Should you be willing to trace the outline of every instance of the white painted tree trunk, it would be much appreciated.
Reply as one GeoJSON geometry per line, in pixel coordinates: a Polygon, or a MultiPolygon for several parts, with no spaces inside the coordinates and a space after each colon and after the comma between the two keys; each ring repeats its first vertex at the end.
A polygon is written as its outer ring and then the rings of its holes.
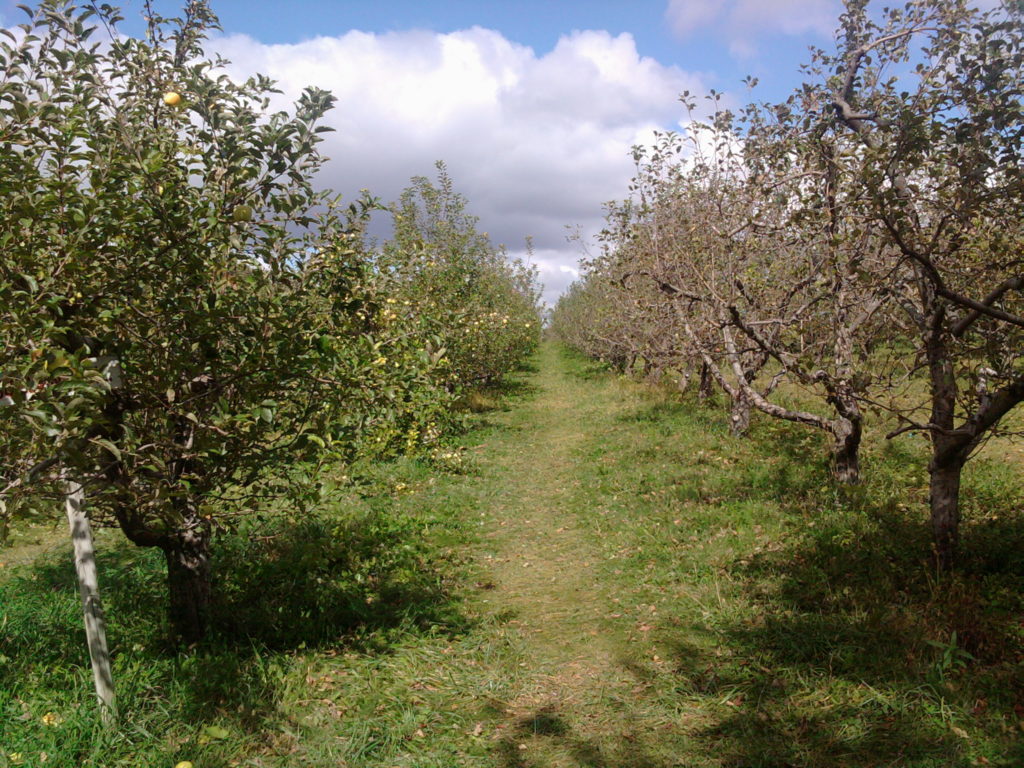
{"type": "Polygon", "coordinates": [[[92,667],[97,698],[100,704],[102,719],[109,724],[116,719],[115,695],[105,631],[105,620],[98,588],[98,579],[93,540],[90,523],[84,512],[84,489],[80,483],[65,478],[65,501],[84,616],[84,624],[92,667]]]}

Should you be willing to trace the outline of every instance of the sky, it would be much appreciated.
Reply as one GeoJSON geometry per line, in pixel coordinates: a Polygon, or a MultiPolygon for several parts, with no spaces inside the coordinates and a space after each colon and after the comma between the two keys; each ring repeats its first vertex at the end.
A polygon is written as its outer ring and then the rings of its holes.
{"type": "MultiPolygon", "coordinates": [[[[260,71],[276,80],[290,102],[309,84],[330,90],[339,100],[325,122],[335,128],[321,147],[331,159],[318,181],[352,198],[361,188],[393,201],[413,176],[433,176],[435,161],[444,160],[455,185],[493,241],[520,255],[529,236],[549,304],[576,276],[582,245],[567,236],[578,231],[586,242],[601,229],[605,202],[625,198],[632,173],[631,146],[650,142],[654,130],[681,130],[688,118],[677,97],[685,90],[701,96],[713,88],[737,105],[752,98],[742,80],[749,74],[760,80],[753,97],[766,100],[783,99],[799,82],[798,68],[811,44],[829,49],[841,5],[838,0],[360,0],[290,0],[286,2],[211,0],[224,31],[212,37],[207,48],[231,60],[230,75],[241,77],[260,71]]],[[[124,34],[141,32],[142,0],[122,0],[124,34]]],[[[13,0],[0,0],[0,27],[23,20],[13,0]]],[[[156,11],[172,17],[182,6],[173,0],[153,0],[156,11]]]]}

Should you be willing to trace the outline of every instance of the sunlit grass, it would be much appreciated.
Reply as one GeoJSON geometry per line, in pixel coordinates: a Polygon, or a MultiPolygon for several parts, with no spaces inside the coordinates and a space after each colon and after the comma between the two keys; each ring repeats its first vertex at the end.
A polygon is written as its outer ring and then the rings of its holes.
{"type": "Polygon", "coordinates": [[[607,766],[611,768],[1022,765],[1020,730],[1024,708],[1024,496],[1017,465],[989,454],[971,463],[966,474],[963,567],[955,576],[937,576],[929,567],[923,441],[868,438],[862,487],[842,488],[829,481],[825,437],[800,427],[756,418],[748,438],[730,437],[724,410],[617,378],[549,346],[524,383],[493,392],[455,452],[459,471],[443,472],[436,460],[404,460],[358,468],[336,498],[309,514],[278,515],[217,543],[217,615],[209,644],[176,654],[166,642],[162,561],[158,553],[124,545],[110,532],[99,537],[101,587],[106,600],[121,714],[119,729],[103,729],[93,699],[75,586],[60,528],[22,530],[0,578],[0,763],[40,766],[212,766],[486,767],[607,766]]]}

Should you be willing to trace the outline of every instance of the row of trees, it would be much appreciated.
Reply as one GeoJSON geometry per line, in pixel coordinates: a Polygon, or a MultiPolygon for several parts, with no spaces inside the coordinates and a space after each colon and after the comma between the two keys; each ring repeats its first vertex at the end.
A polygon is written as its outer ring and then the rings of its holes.
{"type": "Polygon", "coordinates": [[[311,488],[319,469],[368,451],[377,455],[423,448],[438,440],[461,388],[500,377],[530,353],[539,337],[536,275],[482,236],[443,170],[437,186],[420,177],[394,207],[395,236],[380,248],[368,244],[364,226],[379,204],[368,198],[346,205],[313,182],[325,159],[319,149],[323,117],[334,102],[327,92],[307,88],[291,113],[268,111],[274,84],[262,76],[235,83],[203,52],[205,34],[218,23],[205,0],[189,0],[180,18],[163,19],[149,9],[146,39],[118,36],[115,9],[47,0],[17,29],[0,30],[0,419],[0,520],[4,525],[32,513],[51,514],[61,497],[81,501],[91,521],[116,526],[136,545],[159,548],[166,554],[172,628],[187,642],[204,636],[211,585],[209,552],[213,534],[283,494],[311,488]]]}
{"type": "MultiPolygon", "coordinates": [[[[1021,11],[1014,6],[983,12],[957,0],[927,0],[873,13],[865,0],[847,0],[834,52],[814,50],[802,84],[781,104],[753,104],[731,112],[713,95],[714,115],[682,135],[666,134],[650,149],[635,148],[637,171],[629,200],[610,206],[600,252],[554,311],[552,329],[572,346],[623,369],[640,369],[657,378],[670,370],[684,387],[694,376],[705,394],[715,384],[729,396],[732,429],[743,433],[752,409],[829,433],[833,470],[839,482],[856,483],[865,407],[882,408],[900,421],[889,437],[911,430],[930,436],[930,501],[936,556],[943,569],[954,564],[959,530],[959,487],[963,465],[1024,397],[1024,169],[1022,165],[1024,54],[1021,11]]],[[[682,99],[692,113],[696,106],[687,93],[682,99]]]]}

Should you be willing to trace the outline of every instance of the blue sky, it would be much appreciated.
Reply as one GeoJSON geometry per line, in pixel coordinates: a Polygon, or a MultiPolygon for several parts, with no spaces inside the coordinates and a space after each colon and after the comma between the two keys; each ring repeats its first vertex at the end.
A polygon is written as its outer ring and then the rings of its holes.
{"type": "MultiPolygon", "coordinates": [[[[798,65],[805,57],[807,43],[823,43],[838,11],[839,3],[793,0],[742,3],[725,0],[687,0],[673,4],[684,9],[675,14],[693,17],[692,32],[678,35],[666,0],[525,0],[488,2],[480,0],[378,0],[374,2],[343,0],[293,0],[283,3],[236,0],[212,0],[226,33],[243,33],[266,43],[299,43],[314,37],[337,35],[353,29],[377,33],[415,29],[446,33],[478,26],[499,31],[508,39],[526,45],[541,53],[552,50],[561,37],[575,30],[603,30],[613,35],[630,34],[640,54],[687,70],[705,72],[710,86],[720,90],[739,89],[741,79],[749,74],[759,77],[766,97],[784,94],[798,65]],[[736,39],[752,46],[750,50],[733,50],[736,39]],[[745,26],[741,18],[760,8],[745,26]],[[777,23],[762,26],[763,17],[773,17],[777,23]],[[704,9],[718,7],[717,15],[704,9]]],[[[120,3],[133,22],[140,15],[141,1],[120,3]]],[[[167,15],[173,15],[180,4],[163,0],[153,5],[167,15]]]]}
{"type": "MultiPolygon", "coordinates": [[[[575,276],[580,246],[565,239],[570,227],[589,237],[601,228],[603,202],[626,196],[631,171],[630,146],[648,141],[654,129],[684,130],[687,118],[676,97],[684,89],[700,94],[714,88],[736,103],[749,98],[740,80],[749,74],[759,78],[758,99],[779,100],[799,83],[798,64],[805,60],[808,44],[829,48],[840,7],[839,0],[518,0],[514,2],[395,0],[259,2],[255,0],[211,0],[224,29],[208,46],[233,62],[228,73],[240,77],[259,71],[277,80],[285,93],[282,108],[310,83],[333,91],[339,103],[327,121],[335,128],[324,148],[332,159],[320,182],[349,195],[362,188],[392,200],[414,175],[432,175],[435,160],[446,161],[457,188],[467,196],[485,231],[513,251],[522,251],[525,236],[533,237],[537,262],[551,302],[575,276]]],[[[140,0],[119,3],[125,12],[124,34],[142,31],[140,0]]],[[[13,0],[0,0],[0,24],[22,21],[13,0]]],[[[158,12],[171,16],[181,7],[175,0],[153,0],[158,12]]]]}

